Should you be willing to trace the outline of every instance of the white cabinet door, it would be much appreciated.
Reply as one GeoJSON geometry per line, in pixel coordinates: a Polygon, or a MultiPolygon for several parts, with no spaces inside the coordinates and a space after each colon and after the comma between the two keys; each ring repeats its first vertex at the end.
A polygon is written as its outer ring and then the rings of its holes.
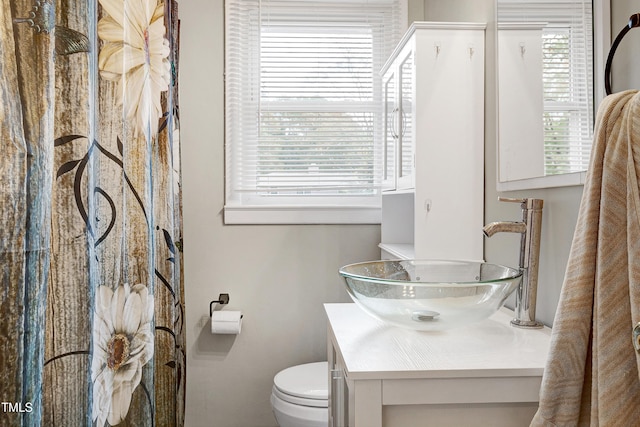
{"type": "Polygon", "coordinates": [[[399,85],[398,116],[399,125],[398,140],[398,174],[397,189],[410,189],[415,187],[414,174],[415,169],[414,130],[413,124],[415,111],[414,106],[414,53],[411,45],[409,45],[402,52],[399,58],[397,80],[399,85]]]}
{"type": "Polygon", "coordinates": [[[397,109],[396,70],[392,67],[383,77],[383,92],[384,114],[385,119],[384,123],[383,138],[383,166],[382,187],[383,191],[395,190],[397,181],[396,177],[397,139],[397,132],[398,126],[397,121],[398,113],[397,109]]]}

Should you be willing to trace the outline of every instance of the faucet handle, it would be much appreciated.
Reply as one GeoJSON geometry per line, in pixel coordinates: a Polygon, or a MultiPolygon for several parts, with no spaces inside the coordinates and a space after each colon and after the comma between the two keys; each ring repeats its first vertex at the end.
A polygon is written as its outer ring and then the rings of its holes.
{"type": "Polygon", "coordinates": [[[543,210],[544,201],[542,199],[528,198],[516,198],[498,197],[498,201],[506,202],[521,203],[523,209],[532,210],[543,210]]]}
{"type": "Polygon", "coordinates": [[[498,197],[498,201],[504,202],[521,203],[526,203],[528,199],[524,198],[514,198],[502,197],[498,197]]]}

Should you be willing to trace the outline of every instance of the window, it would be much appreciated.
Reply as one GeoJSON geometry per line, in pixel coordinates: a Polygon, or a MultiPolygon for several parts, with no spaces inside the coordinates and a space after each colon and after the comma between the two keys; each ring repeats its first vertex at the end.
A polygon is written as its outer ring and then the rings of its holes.
{"type": "Polygon", "coordinates": [[[225,65],[226,113],[226,190],[225,223],[376,223],[380,220],[381,131],[382,104],[379,71],[401,36],[403,27],[401,17],[406,15],[401,0],[226,0],[226,61],[225,65]]]}
{"type": "Polygon", "coordinates": [[[591,27],[590,14],[585,16],[580,12],[580,25],[567,23],[563,25],[548,25],[543,31],[542,53],[543,57],[544,143],[545,175],[552,175],[585,171],[588,167],[593,135],[593,83],[590,77],[594,74],[592,56],[587,56],[585,52],[591,52],[591,47],[585,47],[585,41],[592,39],[590,32],[591,27]],[[589,30],[589,35],[585,37],[585,25],[589,30]]]}

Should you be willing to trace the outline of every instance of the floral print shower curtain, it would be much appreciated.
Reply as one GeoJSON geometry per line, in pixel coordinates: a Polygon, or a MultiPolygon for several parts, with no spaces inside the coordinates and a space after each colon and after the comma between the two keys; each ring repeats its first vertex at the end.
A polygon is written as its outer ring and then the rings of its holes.
{"type": "Polygon", "coordinates": [[[0,7],[0,202],[0,394],[0,426],[183,426],[185,388],[185,353],[183,319],[182,245],[178,92],[178,34],[177,3],[171,0],[7,0],[0,7]]]}

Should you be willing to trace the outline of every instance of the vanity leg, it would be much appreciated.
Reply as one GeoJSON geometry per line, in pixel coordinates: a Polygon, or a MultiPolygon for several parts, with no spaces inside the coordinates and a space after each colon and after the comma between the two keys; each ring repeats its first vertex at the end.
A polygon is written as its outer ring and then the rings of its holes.
{"type": "Polygon", "coordinates": [[[349,425],[355,427],[382,427],[382,382],[379,380],[359,380],[354,382],[350,388],[349,405],[349,425]]]}

